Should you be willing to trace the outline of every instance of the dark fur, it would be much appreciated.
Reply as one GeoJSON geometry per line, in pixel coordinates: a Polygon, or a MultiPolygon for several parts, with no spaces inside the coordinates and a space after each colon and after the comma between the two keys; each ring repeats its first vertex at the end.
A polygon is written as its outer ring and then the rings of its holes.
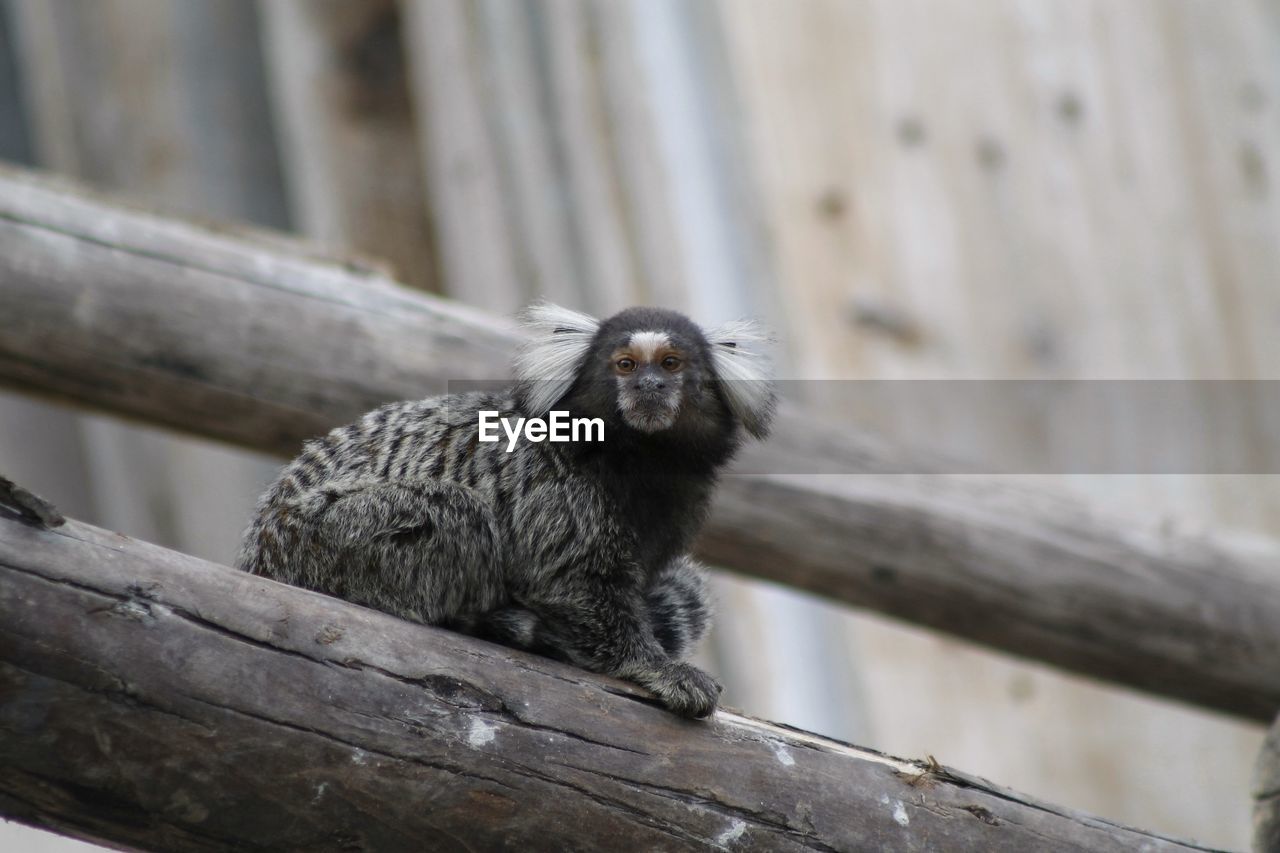
{"type": "Polygon", "coordinates": [[[707,510],[717,472],[741,442],[742,428],[716,373],[713,346],[701,330],[681,314],[653,309],[629,309],[584,333],[571,384],[554,408],[606,421],[603,443],[519,442],[510,454],[505,444],[478,441],[477,412],[496,409],[506,417],[545,415],[528,404],[536,377],[526,376],[507,392],[464,394],[387,405],[308,444],[260,500],[237,562],[245,570],[337,596],[423,623],[443,625],[567,660],[584,667],[635,681],[653,691],[677,713],[702,718],[714,710],[720,687],[706,674],[680,660],[708,629],[709,611],[702,570],[687,555],[707,510]],[[639,370],[634,378],[613,376],[611,353],[641,330],[662,330],[687,357],[677,376],[639,370]],[[679,400],[673,423],[648,432],[629,426],[620,398],[630,393],[632,415],[679,400]]]}

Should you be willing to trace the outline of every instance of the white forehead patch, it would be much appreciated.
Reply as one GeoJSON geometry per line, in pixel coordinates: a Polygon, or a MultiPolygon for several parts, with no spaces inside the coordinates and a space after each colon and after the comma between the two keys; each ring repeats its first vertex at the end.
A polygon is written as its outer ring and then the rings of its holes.
{"type": "Polygon", "coordinates": [[[667,332],[648,331],[634,332],[629,343],[629,347],[642,361],[653,361],[658,351],[671,345],[667,332]]]}

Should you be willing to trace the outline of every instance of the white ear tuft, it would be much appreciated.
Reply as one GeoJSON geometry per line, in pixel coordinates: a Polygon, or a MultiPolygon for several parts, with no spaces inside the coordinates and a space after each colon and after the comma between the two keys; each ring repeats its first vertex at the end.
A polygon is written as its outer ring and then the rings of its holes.
{"type": "Polygon", "coordinates": [[[772,376],[772,362],[766,350],[772,339],[764,327],[752,320],[739,320],[727,323],[707,332],[706,337],[711,346],[713,366],[727,402],[732,412],[750,434],[757,438],[765,438],[777,403],[772,376]]]}
{"type": "Polygon", "coordinates": [[[530,415],[542,416],[569,391],[599,326],[599,321],[585,314],[549,303],[538,303],[527,308],[519,317],[520,322],[531,334],[531,339],[518,353],[515,363],[516,378],[523,385],[523,398],[530,415]]]}

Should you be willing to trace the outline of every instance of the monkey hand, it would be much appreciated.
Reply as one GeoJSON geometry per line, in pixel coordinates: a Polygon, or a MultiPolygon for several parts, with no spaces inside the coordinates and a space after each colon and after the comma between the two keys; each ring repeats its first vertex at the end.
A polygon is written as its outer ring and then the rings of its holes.
{"type": "Polygon", "coordinates": [[[689,664],[681,662],[669,662],[639,681],[644,686],[650,690],[672,711],[682,716],[700,719],[709,718],[715,712],[722,686],[708,674],[689,664]]]}

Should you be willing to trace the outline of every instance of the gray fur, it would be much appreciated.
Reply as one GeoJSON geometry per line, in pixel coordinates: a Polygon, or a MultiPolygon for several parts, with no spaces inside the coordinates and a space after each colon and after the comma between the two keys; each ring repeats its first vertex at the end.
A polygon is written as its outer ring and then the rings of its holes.
{"type": "MultiPolygon", "coordinates": [[[[551,655],[595,671],[630,679],[652,691],[677,714],[705,718],[715,709],[720,686],[704,673],[680,661],[708,630],[710,612],[703,570],[686,553],[707,506],[716,470],[736,448],[742,420],[725,389],[694,393],[677,381],[652,396],[654,407],[680,410],[669,437],[629,431],[611,381],[583,390],[576,381],[596,359],[607,358],[609,330],[641,322],[626,312],[604,323],[545,305],[530,318],[538,334],[569,336],[567,344],[534,343],[519,363],[521,383],[504,392],[461,394],[386,405],[307,444],[260,499],[236,562],[241,569],[357,602],[413,621],[441,625],[551,655]],[[614,415],[602,449],[522,441],[509,454],[504,444],[478,441],[477,411],[496,410],[505,418],[541,413],[557,403],[584,412],[603,405],[614,415]],[[557,380],[554,400],[543,386],[531,396],[526,383],[549,376],[557,380]],[[652,464],[634,470],[635,454],[652,453],[652,464]],[[692,451],[682,449],[685,434],[696,438],[692,451]],[[575,359],[575,364],[554,364],[556,357],[575,359]]],[[[631,309],[647,324],[665,319],[679,328],[690,365],[684,376],[716,380],[707,358],[711,345],[685,317],[652,309],[631,309]]],[[[751,417],[767,422],[768,412],[754,412],[751,417]]]]}

